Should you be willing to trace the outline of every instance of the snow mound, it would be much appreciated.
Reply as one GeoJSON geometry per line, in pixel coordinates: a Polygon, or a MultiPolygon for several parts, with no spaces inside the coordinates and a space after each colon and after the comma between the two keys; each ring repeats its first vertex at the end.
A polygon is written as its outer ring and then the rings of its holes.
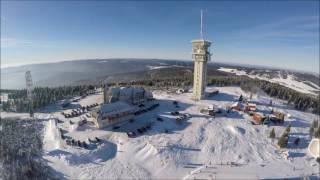
{"type": "Polygon", "coordinates": [[[237,135],[241,135],[245,134],[246,131],[244,131],[246,130],[240,127],[235,126],[237,127],[235,127],[231,125],[228,125],[226,129],[230,131],[232,134],[237,135]]]}
{"type": "Polygon", "coordinates": [[[73,124],[69,126],[69,132],[71,132],[75,131],[78,127],[78,125],[77,124],[73,124]]]}
{"type": "Polygon", "coordinates": [[[137,152],[136,155],[137,156],[141,158],[143,160],[149,159],[151,157],[156,155],[157,153],[158,155],[158,150],[152,145],[150,143],[146,143],[142,148],[140,147],[137,152]]]}
{"type": "Polygon", "coordinates": [[[57,122],[53,119],[50,119],[49,121],[45,123],[45,127],[44,140],[45,149],[51,151],[49,150],[53,150],[61,148],[61,138],[60,140],[61,135],[59,130],[57,126],[57,122]]]}
{"type": "Polygon", "coordinates": [[[83,164],[94,163],[92,162],[96,163],[103,162],[111,159],[114,158],[117,152],[117,147],[114,143],[108,142],[104,142],[104,143],[98,146],[97,149],[93,150],[84,150],[78,153],[70,154],[66,154],[68,153],[61,154],[61,159],[64,159],[64,161],[66,164],[75,166],[83,164]]]}

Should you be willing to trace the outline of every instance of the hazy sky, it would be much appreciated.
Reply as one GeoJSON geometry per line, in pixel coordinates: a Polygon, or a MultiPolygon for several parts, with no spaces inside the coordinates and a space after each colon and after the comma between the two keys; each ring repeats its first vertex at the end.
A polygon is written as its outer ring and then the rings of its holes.
{"type": "Polygon", "coordinates": [[[131,58],[146,58],[191,59],[191,40],[199,38],[200,24],[200,8],[204,10],[204,37],[214,43],[211,49],[213,53],[213,61],[273,66],[291,69],[319,72],[319,1],[305,0],[307,1],[271,1],[267,2],[243,1],[205,1],[201,2],[185,1],[170,2],[166,1],[149,2],[139,1],[125,1],[121,2],[103,1],[18,1],[1,1],[1,67],[22,64],[39,63],[74,59],[126,57],[131,58]]]}

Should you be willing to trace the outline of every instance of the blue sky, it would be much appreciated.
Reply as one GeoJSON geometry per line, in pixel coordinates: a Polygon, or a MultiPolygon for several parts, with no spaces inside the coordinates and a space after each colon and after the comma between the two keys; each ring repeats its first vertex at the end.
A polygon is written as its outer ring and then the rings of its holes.
{"type": "Polygon", "coordinates": [[[211,1],[148,1],[49,1],[1,1],[1,67],[17,65],[77,59],[98,58],[150,58],[183,59],[191,60],[191,40],[199,38],[200,24],[200,8],[204,10],[204,37],[212,42],[213,61],[218,62],[261,65],[270,66],[314,72],[319,72],[319,1],[305,1],[211,1]]]}

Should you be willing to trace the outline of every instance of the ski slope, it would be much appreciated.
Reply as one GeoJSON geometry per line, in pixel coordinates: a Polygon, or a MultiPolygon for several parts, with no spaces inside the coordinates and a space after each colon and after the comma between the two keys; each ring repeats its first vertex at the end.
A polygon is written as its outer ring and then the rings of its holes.
{"type": "Polygon", "coordinates": [[[225,72],[232,73],[239,76],[247,76],[253,79],[257,78],[258,79],[265,80],[273,83],[277,83],[297,91],[300,92],[308,94],[317,95],[318,95],[320,91],[320,87],[316,84],[309,81],[301,81],[297,79],[294,75],[295,74],[288,74],[286,78],[282,77],[279,70],[279,72],[278,77],[274,78],[270,78],[267,74],[258,75],[254,75],[250,73],[248,74],[246,71],[236,69],[228,68],[221,67],[217,70],[225,72]],[[313,86],[311,86],[307,84],[311,84],[313,86]]]}

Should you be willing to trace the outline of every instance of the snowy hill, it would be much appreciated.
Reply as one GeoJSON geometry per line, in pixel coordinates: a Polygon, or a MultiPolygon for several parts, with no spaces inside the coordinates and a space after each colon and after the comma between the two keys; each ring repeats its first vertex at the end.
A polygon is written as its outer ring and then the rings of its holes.
{"type": "MultiPolygon", "coordinates": [[[[75,123],[81,119],[77,117],[70,119],[76,124],[70,125],[68,120],[61,115],[59,108],[51,106],[42,113],[35,114],[39,118],[58,118],[63,122],[53,126],[52,121],[44,122],[46,126],[44,133],[44,139],[45,157],[53,168],[62,173],[69,179],[125,179],[132,178],[137,179],[160,178],[187,179],[202,178],[235,179],[288,178],[318,175],[319,164],[308,154],[307,145],[310,140],[308,133],[310,124],[313,119],[320,118],[316,115],[291,109],[278,100],[273,99],[275,109],[282,112],[291,114],[291,119],[286,117],[284,125],[252,125],[250,121],[251,117],[241,112],[233,111],[226,115],[218,115],[214,118],[200,113],[199,110],[213,104],[218,107],[223,107],[233,104],[241,94],[249,96],[238,87],[220,87],[218,95],[199,102],[190,101],[191,93],[175,94],[159,91],[154,92],[154,96],[161,105],[155,110],[136,116],[133,123],[125,123],[115,130],[111,128],[97,129],[90,123],[80,127],[75,123]],[[56,127],[62,128],[66,136],[89,143],[88,138],[100,137],[103,143],[93,144],[88,149],[67,145],[60,139],[56,127]],[[287,158],[276,145],[277,140],[272,141],[268,136],[272,128],[275,128],[276,136],[279,137],[288,124],[292,124],[289,142],[289,147],[283,150],[288,152],[287,158]],[[149,122],[153,122],[152,128],[145,133],[134,138],[128,138],[125,132],[134,131],[149,122]],[[183,114],[188,114],[191,116],[181,123],[177,123],[174,116],[169,113],[173,111],[178,111],[183,114]],[[302,140],[298,146],[292,143],[297,136],[302,140]],[[179,109],[173,105],[173,101],[179,101],[179,109]],[[157,121],[155,117],[162,117],[164,122],[157,121]]],[[[262,112],[269,112],[268,102],[271,98],[258,96],[253,99],[258,104],[257,109],[262,112]]],[[[102,94],[95,94],[79,101],[82,106],[95,102],[102,103],[102,94]]],[[[2,116],[10,115],[2,112],[2,116]]]]}
{"type": "Polygon", "coordinates": [[[301,78],[298,77],[297,74],[291,72],[276,70],[277,71],[259,70],[261,71],[253,70],[240,70],[232,68],[229,68],[221,67],[217,70],[224,72],[226,72],[234,74],[240,76],[247,76],[254,79],[255,78],[264,80],[283,85],[292,89],[300,92],[314,95],[318,95],[320,91],[320,87],[319,84],[317,84],[309,80],[301,78]]]}

